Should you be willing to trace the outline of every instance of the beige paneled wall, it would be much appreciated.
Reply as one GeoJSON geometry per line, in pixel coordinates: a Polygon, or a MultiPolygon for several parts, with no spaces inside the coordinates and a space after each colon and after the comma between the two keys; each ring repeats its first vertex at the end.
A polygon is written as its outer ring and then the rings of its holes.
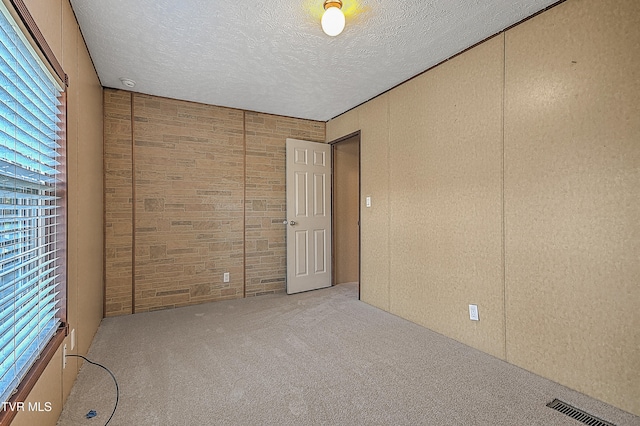
{"type": "MultiPolygon", "coordinates": [[[[67,0],[24,0],[27,7],[69,78],[67,90],[67,197],[68,207],[67,248],[68,270],[67,317],[70,329],[76,337],[73,348],[71,336],[66,337],[67,353],[85,355],[103,315],[103,139],[102,88],[95,72],[71,7],[67,0]]],[[[77,358],[67,358],[66,368],[62,368],[62,347],[54,356],[29,396],[27,401],[52,404],[51,412],[20,412],[11,425],[40,425],[55,424],[76,377],[80,363],[77,358]]]]}
{"type": "Polygon", "coordinates": [[[389,94],[384,94],[358,108],[359,118],[358,122],[361,130],[361,206],[361,256],[360,289],[361,300],[380,308],[389,311],[389,275],[390,271],[389,240],[390,215],[389,168],[389,94]],[[367,208],[365,202],[366,196],[371,196],[371,207],[367,208]]]}
{"type": "Polygon", "coordinates": [[[360,130],[361,192],[360,206],[361,216],[360,233],[361,245],[360,260],[361,264],[360,277],[360,296],[363,301],[379,308],[389,311],[389,142],[389,115],[388,104],[389,94],[387,93],[372,100],[334,119],[327,123],[327,141],[329,142],[360,130]],[[372,206],[367,208],[364,201],[368,195],[372,198],[372,206]]]}
{"type": "Polygon", "coordinates": [[[105,172],[106,286],[107,316],[182,306],[212,301],[284,291],[286,262],[285,229],[281,222],[285,219],[285,142],[288,137],[324,142],[325,123],[277,116],[137,94],[105,88],[105,172]],[[230,283],[223,282],[224,272],[230,272],[230,283]],[[135,182],[131,182],[132,171],[135,167],[135,182]],[[135,238],[131,232],[135,216],[135,238]],[[131,305],[133,291],[135,302],[133,311],[131,305]],[[131,250],[135,242],[135,260],[131,250]]]}
{"type": "Polygon", "coordinates": [[[510,362],[640,415],[640,239],[640,4],[637,0],[615,1],[590,0],[566,3],[506,33],[505,152],[505,232],[507,323],[507,355],[510,362]]]}
{"type": "Polygon", "coordinates": [[[640,7],[636,1],[568,0],[327,123],[327,141],[362,130],[362,198],[372,195],[372,208],[362,208],[362,300],[635,414],[640,414],[640,289],[640,204],[640,7]],[[478,303],[480,322],[470,322],[466,305],[478,303]]]}
{"type": "Polygon", "coordinates": [[[359,121],[360,111],[361,107],[349,111],[330,121],[331,126],[327,128],[327,134],[326,136],[327,142],[331,142],[339,138],[343,137],[356,131],[360,128],[359,121]]]}
{"type": "Polygon", "coordinates": [[[504,358],[504,316],[501,220],[502,158],[502,138],[503,36],[498,36],[399,87],[390,93],[390,236],[391,288],[390,311],[498,357],[504,358]],[[469,321],[468,307],[470,303],[479,305],[482,322],[469,321]]]}
{"type": "Polygon", "coordinates": [[[96,331],[103,317],[104,267],[104,225],[103,216],[104,212],[103,171],[103,128],[102,87],[98,79],[88,52],[80,35],[78,46],[78,111],[77,166],[77,177],[75,182],[69,182],[70,192],[77,190],[77,205],[70,205],[69,209],[77,208],[78,223],[77,252],[77,293],[79,326],[77,332],[77,344],[79,353],[87,353],[96,331]]]}

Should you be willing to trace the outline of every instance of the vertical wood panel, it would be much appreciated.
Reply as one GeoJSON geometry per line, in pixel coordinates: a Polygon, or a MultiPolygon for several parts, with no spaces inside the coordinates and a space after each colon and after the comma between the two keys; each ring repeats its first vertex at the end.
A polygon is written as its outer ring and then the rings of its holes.
{"type": "Polygon", "coordinates": [[[640,3],[634,0],[618,1],[586,0],[567,2],[506,32],[505,174],[507,358],[510,362],[634,413],[640,415],[640,289],[640,127],[640,3]]]}
{"type": "Polygon", "coordinates": [[[26,407],[30,403],[35,405],[39,404],[43,411],[20,411],[10,425],[15,426],[55,425],[63,407],[63,401],[61,396],[62,368],[62,348],[59,348],[29,395],[25,402],[26,407]],[[50,403],[51,410],[46,412],[46,402],[50,403]]]}
{"type": "Polygon", "coordinates": [[[225,299],[243,297],[244,277],[243,217],[244,161],[243,111],[136,94],[134,98],[135,200],[135,313],[225,299]],[[230,282],[223,283],[224,272],[230,272],[230,282]]]}
{"type": "MultiPolygon", "coordinates": [[[[57,0],[23,0],[26,6],[39,28],[45,38],[47,43],[60,63],[62,62],[63,52],[63,32],[67,31],[72,29],[63,27],[63,4],[67,1],[57,0]]],[[[68,71],[64,71],[68,74],[68,71]]]]}
{"type": "Polygon", "coordinates": [[[326,141],[330,142],[359,130],[360,125],[359,122],[359,113],[360,107],[349,111],[329,121],[330,124],[327,127],[326,141]]]}
{"type": "MultiPolygon", "coordinates": [[[[325,124],[321,122],[284,117],[252,112],[245,112],[247,142],[246,159],[245,240],[246,254],[245,273],[246,295],[251,296],[284,292],[286,271],[286,227],[283,223],[286,218],[286,193],[285,154],[286,138],[292,138],[318,142],[325,141],[325,124]]],[[[299,160],[308,161],[314,160],[309,157],[299,160]]]]}
{"type": "Polygon", "coordinates": [[[361,218],[361,252],[360,291],[362,300],[389,312],[389,243],[390,239],[389,228],[390,224],[389,183],[389,94],[385,94],[365,104],[358,108],[361,131],[361,198],[360,202],[361,218]],[[372,196],[372,206],[368,209],[364,203],[367,196],[372,196]]]}
{"type": "Polygon", "coordinates": [[[141,300],[136,306],[142,310],[158,309],[223,299],[284,291],[286,260],[284,219],[285,215],[285,141],[288,136],[321,142],[325,138],[324,123],[243,111],[135,94],[134,115],[136,187],[135,196],[131,190],[131,106],[126,105],[130,93],[105,89],[105,140],[107,154],[107,263],[107,315],[130,313],[132,279],[131,248],[132,197],[136,199],[136,301],[141,300]],[[223,272],[230,272],[231,283],[222,283],[223,272]],[[113,233],[116,227],[121,233],[117,236],[113,233]]]}
{"type": "MultiPolygon", "coordinates": [[[[70,329],[76,332],[79,325],[78,298],[79,285],[77,272],[79,259],[78,242],[80,238],[78,230],[78,207],[81,202],[78,191],[78,146],[79,142],[78,133],[79,124],[78,119],[79,115],[78,94],[79,90],[78,71],[78,42],[79,30],[73,12],[69,3],[65,1],[63,5],[63,49],[61,63],[69,79],[69,85],[67,89],[67,228],[67,318],[70,329]]],[[[67,398],[76,379],[79,364],[77,358],[68,358],[66,367],[63,371],[63,401],[67,398]]],[[[66,339],[68,354],[77,354],[78,347],[71,348],[71,339],[69,335],[66,339]]]]}
{"type": "Polygon", "coordinates": [[[390,180],[391,290],[390,311],[497,357],[504,358],[504,331],[502,245],[502,132],[503,36],[498,36],[392,91],[390,95],[390,180]],[[468,307],[471,303],[478,305],[481,321],[469,321],[468,307]]]}
{"type": "Polygon", "coordinates": [[[132,241],[133,237],[132,210],[132,154],[131,97],[130,92],[108,89],[104,89],[104,113],[105,127],[104,131],[105,203],[105,296],[106,316],[128,314],[132,313],[132,241]]]}
{"type": "Polygon", "coordinates": [[[103,316],[103,297],[104,287],[103,272],[104,250],[103,167],[103,111],[102,88],[94,69],[93,64],[84,43],[79,43],[78,52],[79,95],[78,100],[78,201],[78,320],[77,341],[79,353],[86,354],[103,316]]]}

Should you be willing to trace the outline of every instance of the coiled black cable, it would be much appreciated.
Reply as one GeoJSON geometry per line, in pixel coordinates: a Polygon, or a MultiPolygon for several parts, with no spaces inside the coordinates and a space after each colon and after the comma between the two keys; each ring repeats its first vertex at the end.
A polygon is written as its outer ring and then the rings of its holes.
{"type": "Polygon", "coordinates": [[[102,368],[108,372],[112,377],[115,384],[116,390],[116,400],[115,405],[111,414],[107,421],[106,420],[105,426],[107,426],[113,417],[116,411],[118,405],[119,399],[119,387],[115,375],[105,366],[90,360],[82,355],[68,354],[67,353],[66,357],[77,357],[82,359],[89,363],[97,366],[102,368]]]}

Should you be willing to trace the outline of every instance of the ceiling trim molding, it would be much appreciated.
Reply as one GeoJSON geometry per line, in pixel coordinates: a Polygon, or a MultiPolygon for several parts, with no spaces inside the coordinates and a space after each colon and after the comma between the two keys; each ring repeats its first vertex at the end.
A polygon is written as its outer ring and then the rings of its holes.
{"type": "Polygon", "coordinates": [[[498,32],[488,37],[449,57],[419,73],[407,79],[361,103],[327,120],[327,123],[332,120],[373,100],[420,76],[466,52],[501,34],[505,33],[511,29],[535,17],[540,14],[557,6],[568,0],[560,0],[555,3],[521,20],[498,32]]]}

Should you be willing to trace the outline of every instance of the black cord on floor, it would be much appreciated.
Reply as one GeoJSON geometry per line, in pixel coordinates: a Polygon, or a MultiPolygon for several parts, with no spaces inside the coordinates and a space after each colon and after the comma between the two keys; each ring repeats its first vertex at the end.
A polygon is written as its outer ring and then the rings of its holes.
{"type": "Polygon", "coordinates": [[[87,362],[102,368],[108,372],[112,377],[115,384],[116,390],[116,400],[115,405],[111,414],[108,420],[106,421],[105,426],[107,426],[113,417],[117,408],[119,400],[119,387],[116,379],[113,373],[106,367],[98,363],[92,361],[81,355],[67,354],[66,357],[76,357],[81,358],[87,362]]]}

